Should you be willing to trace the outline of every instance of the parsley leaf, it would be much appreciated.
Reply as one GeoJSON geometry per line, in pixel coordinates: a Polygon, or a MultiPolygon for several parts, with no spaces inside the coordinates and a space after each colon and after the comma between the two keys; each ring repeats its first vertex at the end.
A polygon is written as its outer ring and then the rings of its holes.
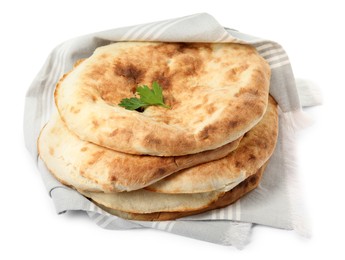
{"type": "Polygon", "coordinates": [[[152,105],[156,105],[161,106],[167,108],[171,108],[165,104],[164,105],[162,90],[161,86],[156,82],[152,82],[152,89],[151,89],[146,85],[138,86],[136,90],[140,97],[139,99],[135,97],[122,99],[120,103],[119,102],[119,106],[123,107],[128,110],[136,110],[141,108],[145,108],[148,106],[152,105]]]}
{"type": "Polygon", "coordinates": [[[135,110],[139,108],[147,105],[147,104],[141,101],[137,98],[125,98],[124,100],[123,98],[119,104],[119,106],[120,106],[124,107],[129,110],[135,110]]]}

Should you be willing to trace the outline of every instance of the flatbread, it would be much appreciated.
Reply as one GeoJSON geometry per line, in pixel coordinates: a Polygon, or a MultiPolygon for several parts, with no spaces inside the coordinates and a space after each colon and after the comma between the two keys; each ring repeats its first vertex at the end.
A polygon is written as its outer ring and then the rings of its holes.
{"type": "Polygon", "coordinates": [[[38,142],[39,155],[45,163],[47,167],[54,176],[63,183],[81,190],[109,192],[136,190],[151,184],[173,173],[195,165],[224,157],[237,147],[241,138],[217,149],[196,154],[177,157],[164,157],[135,155],[127,154],[108,149],[79,139],[76,135],[69,131],[57,113],[52,116],[48,123],[41,132],[38,142]]]}
{"type": "Polygon", "coordinates": [[[183,170],[145,188],[154,192],[168,193],[194,193],[207,192],[222,189],[228,186],[232,186],[236,183],[245,179],[250,175],[254,173],[269,159],[273,152],[278,138],[278,109],[276,101],[270,96],[267,110],[264,116],[260,122],[248,132],[244,136],[237,149],[221,159],[183,170]]]}
{"type": "Polygon", "coordinates": [[[66,122],[68,128],[82,139],[118,151],[134,154],[145,154],[163,156],[176,156],[196,153],[217,148],[237,139],[258,123],[266,110],[270,77],[270,68],[266,61],[256,52],[255,48],[248,45],[229,43],[188,43],[120,42],[97,48],[92,56],[82,62],[60,80],[55,90],[55,101],[62,119],[66,122]],[[124,98],[133,98],[137,85],[151,85],[156,80],[163,88],[164,101],[171,109],[151,105],[143,112],[131,111],[117,105],[124,98]]]}
{"type": "Polygon", "coordinates": [[[207,205],[204,203],[205,206],[199,209],[190,211],[186,210],[182,211],[169,212],[165,211],[146,214],[134,213],[117,210],[112,208],[108,207],[96,202],[97,205],[103,209],[111,214],[118,216],[125,219],[145,221],[159,221],[172,220],[188,216],[202,213],[211,210],[224,207],[229,205],[235,202],[242,197],[254,189],[258,186],[262,177],[266,164],[261,168],[254,174],[250,176],[245,180],[240,183],[235,187],[231,190],[224,193],[215,201],[207,205]]]}
{"type": "Polygon", "coordinates": [[[203,208],[215,201],[224,194],[224,191],[215,191],[206,193],[184,194],[172,194],[156,193],[142,189],[130,192],[108,193],[90,192],[80,191],[80,193],[96,202],[109,208],[132,213],[148,213],[164,211],[171,212],[189,211],[196,210],[203,208]]]}

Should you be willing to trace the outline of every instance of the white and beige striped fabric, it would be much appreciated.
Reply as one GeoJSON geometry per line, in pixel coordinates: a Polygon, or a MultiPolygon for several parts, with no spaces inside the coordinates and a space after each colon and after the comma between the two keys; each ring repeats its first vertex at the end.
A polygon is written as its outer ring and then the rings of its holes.
{"type": "MultiPolygon", "coordinates": [[[[294,198],[296,177],[294,165],[294,156],[292,148],[294,138],[293,134],[296,129],[303,121],[302,107],[287,54],[279,44],[241,33],[235,30],[223,28],[211,15],[203,13],[180,18],[140,25],[109,30],[80,37],[62,43],[53,50],[43,67],[34,80],[27,93],[24,121],[25,126],[31,126],[24,129],[26,146],[37,162],[38,168],[58,213],[62,213],[71,210],[84,210],[94,222],[102,228],[113,229],[152,228],[219,244],[242,247],[247,243],[251,228],[253,223],[286,229],[294,229],[303,234],[307,234],[307,229],[303,222],[305,218],[294,198]],[[266,170],[260,186],[254,191],[234,204],[228,207],[173,221],[158,222],[130,221],[108,214],[75,191],[63,185],[53,178],[37,155],[36,141],[42,127],[48,120],[53,108],[53,94],[56,83],[62,75],[71,69],[76,60],[90,56],[95,48],[117,41],[154,41],[177,42],[234,42],[252,44],[269,63],[272,69],[271,88],[270,92],[280,105],[280,133],[278,143],[274,154],[266,170]]],[[[320,101],[319,96],[311,95],[308,85],[304,81],[304,91],[298,91],[304,95],[303,101],[311,105],[317,105],[320,101]]]]}

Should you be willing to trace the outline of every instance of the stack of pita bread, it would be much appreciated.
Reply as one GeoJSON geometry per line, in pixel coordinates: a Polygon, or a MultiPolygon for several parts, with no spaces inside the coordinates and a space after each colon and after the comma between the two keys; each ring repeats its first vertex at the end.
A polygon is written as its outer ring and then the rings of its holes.
{"type": "Polygon", "coordinates": [[[60,182],[73,188],[108,212],[127,219],[146,220],[170,220],[226,206],[234,202],[258,186],[262,175],[276,144],[278,132],[278,115],[277,104],[269,94],[270,67],[252,46],[230,43],[172,43],[150,42],[120,42],[97,48],[89,58],[77,62],[72,70],[61,78],[55,91],[56,112],[42,130],[38,142],[39,154],[49,170],[60,182]],[[156,81],[162,88],[164,101],[170,108],[159,106],[148,106],[142,111],[128,110],[118,105],[122,99],[134,97],[138,85],[150,85],[156,81]]]}

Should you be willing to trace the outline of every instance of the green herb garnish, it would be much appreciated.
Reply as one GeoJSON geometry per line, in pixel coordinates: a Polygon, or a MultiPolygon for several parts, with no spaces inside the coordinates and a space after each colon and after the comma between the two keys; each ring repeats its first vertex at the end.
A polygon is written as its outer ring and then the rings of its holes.
{"type": "Polygon", "coordinates": [[[171,108],[165,104],[164,105],[162,90],[161,86],[156,82],[152,82],[152,89],[151,89],[146,85],[138,86],[136,90],[137,93],[139,94],[140,98],[133,97],[131,98],[126,98],[122,99],[120,103],[118,105],[128,110],[138,110],[154,105],[161,106],[165,108],[171,108]]]}

